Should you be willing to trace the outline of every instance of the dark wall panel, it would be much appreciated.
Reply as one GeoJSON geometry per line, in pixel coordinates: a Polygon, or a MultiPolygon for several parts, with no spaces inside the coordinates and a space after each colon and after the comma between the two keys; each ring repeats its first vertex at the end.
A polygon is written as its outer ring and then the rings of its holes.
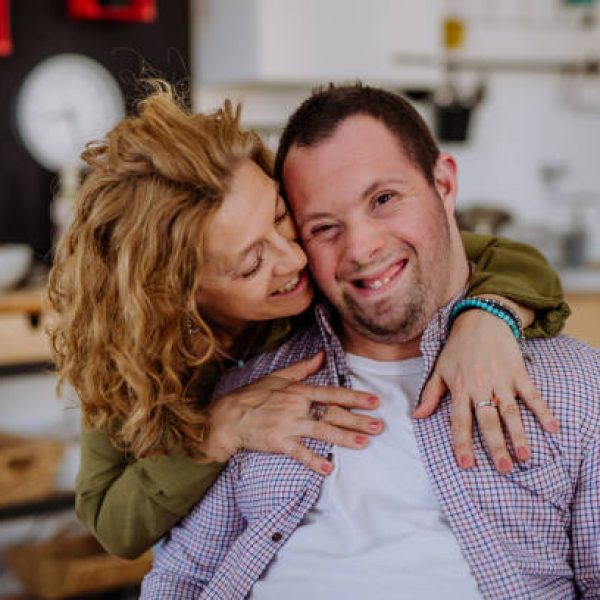
{"type": "Polygon", "coordinates": [[[187,78],[189,73],[189,9],[187,0],[158,0],[158,20],[151,24],[137,24],[109,22],[70,21],[67,16],[66,0],[12,0],[11,5],[11,21],[14,52],[9,56],[0,60],[0,242],[28,242],[34,249],[38,259],[48,261],[52,238],[49,208],[57,177],[39,166],[20,145],[14,127],[14,101],[20,86],[29,70],[43,59],[55,54],[67,52],[81,53],[94,58],[112,72],[130,102],[140,92],[136,82],[146,64],[171,81],[180,82],[187,78]]]}

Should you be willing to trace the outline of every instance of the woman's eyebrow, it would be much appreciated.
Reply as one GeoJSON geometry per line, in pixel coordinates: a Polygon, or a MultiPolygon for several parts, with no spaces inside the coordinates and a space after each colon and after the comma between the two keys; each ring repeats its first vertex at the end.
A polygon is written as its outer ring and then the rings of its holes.
{"type": "MultiPolygon", "coordinates": [[[[235,273],[239,265],[257,246],[261,244],[262,240],[255,240],[237,253],[233,261],[236,264],[229,265],[229,272],[235,273]]],[[[276,217],[278,204],[281,197],[279,192],[280,186],[277,182],[273,182],[274,201],[274,217],[276,217]]],[[[282,203],[284,203],[282,198],[282,203]]]]}

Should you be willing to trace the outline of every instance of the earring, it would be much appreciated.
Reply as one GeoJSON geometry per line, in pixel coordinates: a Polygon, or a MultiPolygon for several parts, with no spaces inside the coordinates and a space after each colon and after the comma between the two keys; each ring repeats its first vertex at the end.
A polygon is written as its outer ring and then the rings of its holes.
{"type": "Polygon", "coordinates": [[[189,316],[187,320],[188,332],[191,338],[192,337],[199,332],[199,329],[189,316]]]}

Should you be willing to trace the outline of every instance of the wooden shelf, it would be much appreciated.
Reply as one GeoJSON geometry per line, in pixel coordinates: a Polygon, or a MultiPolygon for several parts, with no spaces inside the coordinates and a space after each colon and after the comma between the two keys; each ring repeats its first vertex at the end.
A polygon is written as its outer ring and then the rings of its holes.
{"type": "Polygon", "coordinates": [[[14,504],[0,505],[0,521],[35,515],[36,516],[46,513],[52,513],[69,510],[73,510],[75,505],[75,494],[72,492],[58,492],[47,496],[38,500],[14,504]]]}
{"type": "Polygon", "coordinates": [[[30,315],[40,315],[42,311],[42,288],[26,288],[19,290],[0,292],[0,314],[11,314],[20,313],[30,315]]]}
{"type": "Polygon", "coordinates": [[[45,330],[44,318],[32,325],[29,315],[21,311],[5,312],[0,312],[0,365],[17,365],[37,363],[47,363],[52,361],[50,346],[45,330]]]}

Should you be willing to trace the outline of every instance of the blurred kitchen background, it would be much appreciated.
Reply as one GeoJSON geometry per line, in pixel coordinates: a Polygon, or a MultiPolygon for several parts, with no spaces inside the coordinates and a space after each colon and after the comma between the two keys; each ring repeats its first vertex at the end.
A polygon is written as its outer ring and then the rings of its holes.
{"type": "Polygon", "coordinates": [[[259,130],[274,149],[288,113],[318,84],[359,79],[408,94],[434,129],[444,148],[458,157],[461,222],[465,228],[505,235],[536,245],[559,271],[573,312],[566,330],[600,347],[600,73],[600,2],[591,0],[201,0],[0,0],[0,366],[0,599],[42,597],[135,597],[136,570],[106,557],[80,534],[73,512],[73,484],[78,465],[79,416],[74,398],[56,399],[49,351],[44,334],[47,317],[39,300],[56,238],[68,219],[81,174],[78,156],[85,142],[100,136],[128,111],[141,90],[139,77],[155,74],[189,86],[192,104],[198,111],[215,107],[227,96],[244,102],[244,123],[259,130]]]}

